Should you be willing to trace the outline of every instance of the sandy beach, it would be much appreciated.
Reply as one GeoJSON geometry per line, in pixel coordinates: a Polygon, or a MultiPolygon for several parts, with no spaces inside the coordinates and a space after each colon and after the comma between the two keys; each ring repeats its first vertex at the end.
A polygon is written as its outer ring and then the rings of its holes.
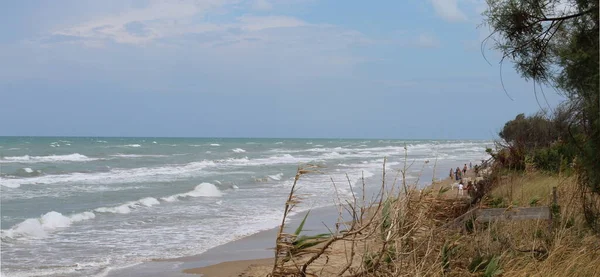
{"type": "MultiPolygon", "coordinates": [[[[188,261],[186,266],[192,266],[199,263],[207,262],[212,264],[203,266],[186,268],[182,273],[192,274],[196,274],[207,277],[235,277],[239,276],[248,277],[258,277],[265,276],[270,273],[273,267],[273,246],[276,235],[276,230],[272,229],[241,240],[230,243],[226,246],[213,249],[206,255],[201,255],[194,257],[190,257],[179,259],[183,261],[188,261]],[[254,241],[266,248],[253,252],[247,252],[244,244],[250,241],[254,241]],[[223,254],[223,258],[220,262],[216,263],[217,259],[206,260],[208,256],[212,256],[220,252],[223,254]],[[237,255],[247,255],[246,258],[234,259],[228,259],[237,255]],[[257,242],[259,238],[265,239],[263,241],[257,242]]],[[[337,217],[337,213],[333,207],[323,209],[313,212],[307,221],[307,231],[314,233],[316,230],[327,231],[323,224],[333,225],[337,217]]],[[[449,178],[445,178],[427,186],[423,190],[423,192],[428,191],[437,192],[444,188],[450,188],[443,196],[445,198],[467,198],[465,191],[465,196],[459,196],[457,188],[451,190],[451,184],[457,182],[449,178]]],[[[337,247],[333,247],[334,251],[340,253],[329,256],[328,266],[334,267],[333,264],[343,264],[346,258],[345,248],[342,242],[337,247]]],[[[474,170],[468,170],[466,177],[475,177],[474,170]]]]}

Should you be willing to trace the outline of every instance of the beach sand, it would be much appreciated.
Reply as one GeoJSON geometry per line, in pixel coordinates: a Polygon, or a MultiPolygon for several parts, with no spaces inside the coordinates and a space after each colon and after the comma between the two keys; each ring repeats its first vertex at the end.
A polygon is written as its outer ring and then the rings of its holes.
{"type": "Polygon", "coordinates": [[[227,277],[250,276],[255,276],[253,274],[265,272],[265,269],[273,267],[273,258],[266,258],[264,259],[242,260],[236,261],[224,262],[214,265],[203,267],[183,270],[184,273],[193,274],[199,274],[206,277],[227,277]]]}

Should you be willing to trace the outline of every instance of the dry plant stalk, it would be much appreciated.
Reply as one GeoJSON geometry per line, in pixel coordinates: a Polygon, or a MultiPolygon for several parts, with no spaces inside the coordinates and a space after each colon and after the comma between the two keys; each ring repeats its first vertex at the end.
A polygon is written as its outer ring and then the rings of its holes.
{"type": "Polygon", "coordinates": [[[434,236],[433,230],[436,226],[426,219],[431,214],[430,207],[438,198],[429,193],[423,193],[417,189],[418,183],[428,161],[424,163],[416,181],[410,185],[407,180],[408,170],[413,166],[414,161],[409,162],[405,146],[404,166],[397,173],[391,186],[386,185],[386,159],[383,160],[382,181],[377,192],[369,203],[365,199],[366,183],[362,177],[362,196],[358,198],[354,191],[352,182],[347,178],[351,194],[351,200],[341,199],[338,193],[338,184],[331,180],[337,196],[338,220],[334,228],[330,229],[330,237],[312,249],[304,251],[292,251],[293,235],[284,233],[285,218],[289,212],[298,202],[294,195],[298,179],[302,175],[299,169],[290,193],[277,239],[275,264],[271,273],[271,277],[290,276],[370,276],[372,273],[402,275],[410,272],[439,271],[440,267],[426,269],[426,260],[439,260],[439,254],[431,246],[434,236]],[[334,264],[329,262],[329,252],[336,252],[340,247],[346,256],[343,264],[334,264]],[[405,269],[410,266],[410,270],[400,274],[400,269],[405,269]],[[397,184],[399,175],[401,175],[401,184],[397,184]],[[344,217],[345,214],[351,215],[349,219],[344,217]]]}
{"type": "MultiPolygon", "coordinates": [[[[576,189],[575,177],[567,178],[559,177],[559,201],[560,209],[556,226],[550,230],[546,221],[535,220],[514,222],[506,221],[478,223],[466,213],[472,206],[468,199],[448,198],[433,190],[418,191],[418,181],[425,167],[423,166],[416,182],[410,184],[407,180],[407,173],[415,161],[410,162],[405,154],[403,167],[398,170],[391,184],[386,184],[386,160],[383,166],[381,183],[378,191],[370,201],[365,200],[365,181],[362,177],[362,195],[356,195],[348,178],[351,195],[350,199],[343,199],[337,192],[340,185],[331,180],[337,196],[338,221],[329,238],[312,248],[291,255],[280,252],[270,276],[276,277],[287,276],[471,276],[530,276],[600,276],[600,239],[585,227],[580,194],[576,189]]],[[[547,180],[535,175],[529,178],[493,175],[483,182],[482,193],[487,195],[505,191],[510,199],[515,194],[526,200],[534,195],[527,195],[532,184],[543,183],[547,180]]],[[[280,227],[277,250],[291,249],[292,245],[283,243],[291,240],[280,227]]],[[[298,203],[293,195],[296,188],[296,182],[302,174],[298,174],[289,197],[290,205],[286,204],[286,214],[298,203]]],[[[477,195],[478,200],[484,195],[477,195]]]]}

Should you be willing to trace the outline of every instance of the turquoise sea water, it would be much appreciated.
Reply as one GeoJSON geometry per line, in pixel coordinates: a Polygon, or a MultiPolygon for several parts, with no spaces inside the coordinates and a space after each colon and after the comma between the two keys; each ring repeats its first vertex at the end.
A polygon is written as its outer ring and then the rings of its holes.
{"type": "MultiPolygon", "coordinates": [[[[170,258],[197,254],[235,239],[277,226],[281,218],[282,209],[298,164],[320,163],[322,173],[303,176],[300,183],[301,192],[307,196],[307,201],[297,211],[332,205],[335,194],[330,180],[347,185],[346,173],[353,185],[360,186],[360,177],[365,176],[367,188],[376,189],[380,183],[383,158],[388,157],[387,171],[393,173],[403,166],[405,144],[407,148],[409,162],[415,161],[408,178],[415,181],[425,161],[429,160],[421,180],[431,180],[434,161],[437,157],[436,177],[445,178],[450,168],[471,162],[475,163],[486,157],[485,148],[491,146],[491,141],[296,139],[153,138],[14,137],[0,137],[1,247],[2,276],[101,276],[112,270],[157,258],[170,258]]],[[[351,195],[348,187],[338,185],[343,198],[351,195]]]]}

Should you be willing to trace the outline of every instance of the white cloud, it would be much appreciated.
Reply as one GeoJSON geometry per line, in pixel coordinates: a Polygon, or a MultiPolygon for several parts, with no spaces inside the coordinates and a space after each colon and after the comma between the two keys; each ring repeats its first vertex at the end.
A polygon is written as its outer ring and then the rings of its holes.
{"type": "Polygon", "coordinates": [[[435,11],[437,15],[450,22],[455,22],[466,21],[467,17],[463,11],[459,8],[458,4],[458,0],[430,0],[435,11]]]}
{"type": "Polygon", "coordinates": [[[103,17],[64,29],[53,32],[52,35],[59,36],[67,36],[78,37],[90,40],[111,40],[119,43],[136,44],[141,44],[179,32],[177,29],[182,24],[178,21],[189,19],[195,17],[201,17],[210,10],[220,7],[229,3],[230,1],[224,0],[194,1],[188,0],[186,1],[154,1],[146,7],[141,9],[134,9],[122,12],[117,15],[111,15],[103,17]],[[132,27],[131,24],[135,24],[135,30],[127,27],[132,27]]]}
{"type": "Polygon", "coordinates": [[[298,19],[292,17],[282,16],[244,16],[238,18],[240,24],[235,24],[243,30],[248,31],[259,31],[265,29],[275,28],[298,27],[307,25],[306,23],[298,19]]]}
{"type": "MultiPolygon", "coordinates": [[[[174,2],[152,2],[143,8],[131,9],[113,14],[105,14],[88,21],[57,29],[47,36],[32,42],[48,49],[71,49],[71,55],[63,56],[76,64],[87,58],[94,59],[103,51],[94,48],[108,47],[115,53],[131,56],[136,46],[143,46],[147,56],[138,63],[121,63],[120,59],[106,61],[99,59],[88,64],[110,64],[102,67],[122,70],[126,72],[151,71],[154,64],[164,64],[171,68],[173,61],[177,61],[177,68],[189,67],[215,77],[234,75],[249,82],[298,82],[304,78],[348,75],[356,65],[369,61],[356,50],[362,45],[373,43],[371,39],[359,32],[338,26],[323,24],[312,24],[295,17],[278,15],[258,16],[250,13],[254,7],[227,0],[213,0],[209,3],[203,0],[200,4],[190,1],[174,2]],[[235,17],[231,11],[240,12],[245,15],[235,17]],[[119,47],[120,44],[135,47],[119,47]],[[249,9],[244,11],[239,8],[249,9]]],[[[167,71],[164,66],[158,68],[167,71]]]]}
{"type": "Polygon", "coordinates": [[[267,11],[272,9],[273,7],[271,3],[267,0],[255,0],[252,6],[253,9],[261,11],[267,11]]]}

